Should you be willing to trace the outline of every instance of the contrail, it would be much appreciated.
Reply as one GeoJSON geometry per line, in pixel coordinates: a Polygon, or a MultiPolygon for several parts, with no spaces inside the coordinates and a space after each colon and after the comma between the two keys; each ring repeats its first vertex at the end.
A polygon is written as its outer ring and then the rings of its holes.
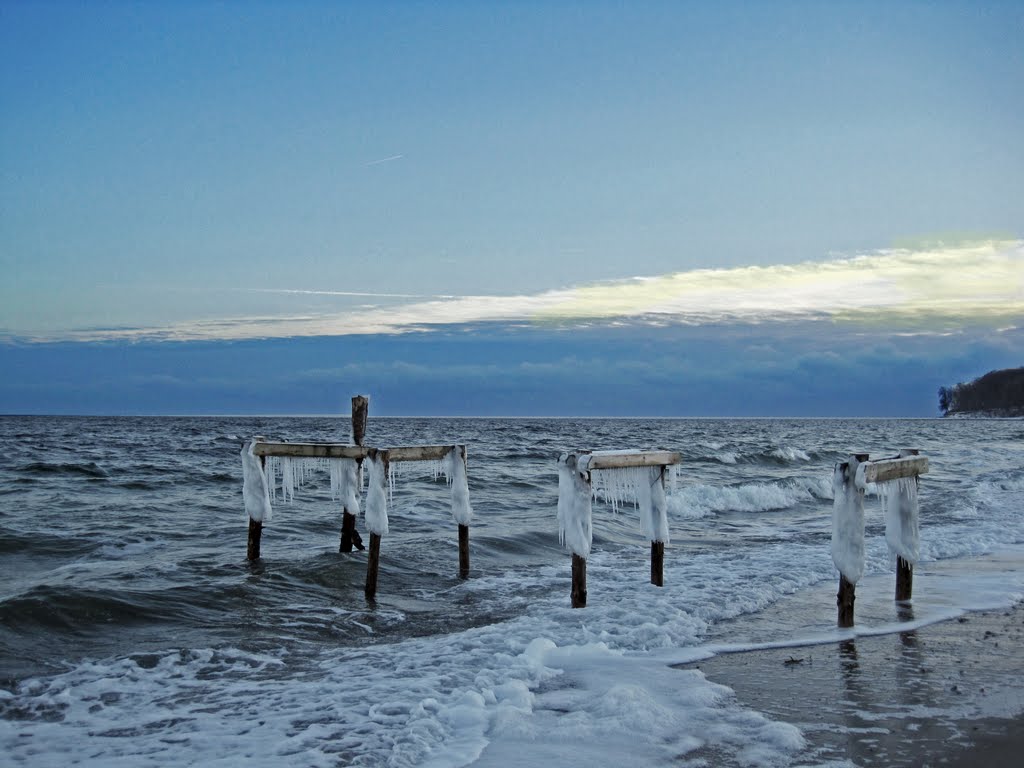
{"type": "Polygon", "coordinates": [[[383,298],[436,299],[453,299],[458,297],[451,295],[414,294],[340,291],[293,289],[281,289],[253,288],[248,291],[253,292],[310,295],[343,296],[356,297],[383,298]]]}
{"type": "Polygon", "coordinates": [[[364,167],[368,167],[389,162],[400,159],[404,158],[404,154],[398,154],[391,156],[367,162],[364,165],[364,167]]]}

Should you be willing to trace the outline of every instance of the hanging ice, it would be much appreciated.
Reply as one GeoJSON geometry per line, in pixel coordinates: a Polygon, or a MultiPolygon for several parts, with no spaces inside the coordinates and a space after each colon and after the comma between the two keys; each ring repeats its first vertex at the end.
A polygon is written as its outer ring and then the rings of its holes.
{"type": "Polygon", "coordinates": [[[587,467],[589,455],[578,457],[574,454],[563,454],[559,460],[559,484],[558,517],[560,542],[571,550],[575,554],[586,559],[589,555],[592,542],[592,492],[587,467]]]}
{"type": "Polygon", "coordinates": [[[382,452],[375,452],[365,460],[368,467],[368,486],[365,515],[367,526],[370,532],[382,536],[388,533],[387,492],[388,484],[387,471],[382,452]]]}
{"type": "Polygon", "coordinates": [[[453,446],[451,450],[447,453],[441,463],[442,470],[451,488],[451,507],[454,520],[458,525],[469,525],[471,521],[473,512],[470,504],[465,450],[465,446],[453,446]]]}
{"type": "Polygon", "coordinates": [[[849,465],[849,476],[840,463],[836,465],[833,476],[834,503],[832,518],[833,525],[831,547],[833,561],[840,572],[850,583],[857,584],[864,571],[864,464],[858,464],[851,459],[849,465]]]}
{"type": "Polygon", "coordinates": [[[269,521],[272,516],[272,510],[267,480],[259,458],[254,455],[253,450],[255,441],[250,441],[242,447],[241,456],[243,475],[243,494],[245,509],[249,518],[258,522],[269,521]]]}
{"type": "Polygon", "coordinates": [[[359,496],[361,489],[359,466],[355,459],[335,458],[330,460],[331,498],[342,502],[344,510],[356,517],[359,513],[359,496]]]}
{"type": "MultiPolygon", "coordinates": [[[[591,472],[594,497],[610,502],[615,512],[630,501],[639,511],[641,530],[652,541],[668,543],[669,539],[664,477],[669,468],[660,466],[637,467],[595,470],[591,472]]],[[[599,451],[590,455],[600,455],[599,451]]]]}
{"type": "Polygon", "coordinates": [[[919,559],[919,544],[918,481],[916,476],[902,478],[879,484],[886,525],[886,540],[891,552],[913,565],[919,559]]]}

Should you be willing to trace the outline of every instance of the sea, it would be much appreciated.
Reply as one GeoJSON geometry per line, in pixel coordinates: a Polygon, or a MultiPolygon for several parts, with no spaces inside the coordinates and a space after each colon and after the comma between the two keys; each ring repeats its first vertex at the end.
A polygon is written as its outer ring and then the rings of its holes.
{"type": "Polygon", "coordinates": [[[367,552],[339,553],[341,513],[326,473],[310,473],[289,503],[278,497],[263,530],[261,559],[247,562],[240,450],[253,436],[292,441],[349,442],[347,417],[0,417],[0,764],[16,766],[268,766],[793,765],[818,763],[805,727],[753,709],[687,663],[746,648],[825,642],[948,620],[969,611],[1014,606],[1024,594],[1024,420],[379,418],[370,416],[366,445],[466,444],[472,509],[470,578],[459,579],[457,533],[445,480],[425,471],[397,473],[389,505],[390,531],[383,537],[376,600],[364,598],[367,552]],[[905,447],[919,449],[931,463],[920,484],[921,551],[910,618],[893,604],[894,575],[877,492],[866,499],[866,576],[858,585],[856,628],[836,629],[835,570],[830,553],[833,466],[853,452],[890,457],[905,447]],[[564,450],[668,449],[683,457],[668,494],[669,542],[665,548],[664,587],[650,584],[650,550],[633,506],[594,501],[587,608],[570,608],[570,553],[558,542],[558,459],[564,450]]]}

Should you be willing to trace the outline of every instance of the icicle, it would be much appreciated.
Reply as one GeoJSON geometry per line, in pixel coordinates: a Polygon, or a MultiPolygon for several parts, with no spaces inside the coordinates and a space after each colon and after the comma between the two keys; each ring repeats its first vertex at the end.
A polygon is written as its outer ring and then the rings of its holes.
{"type": "Polygon", "coordinates": [[[879,487],[886,524],[886,540],[890,551],[912,565],[916,563],[919,557],[919,527],[918,482],[917,477],[905,477],[883,483],[879,483],[879,487]]]}
{"type": "Polygon", "coordinates": [[[259,459],[254,455],[253,450],[255,441],[250,441],[242,448],[241,455],[243,474],[243,495],[245,507],[248,517],[257,522],[269,521],[272,516],[272,510],[266,475],[259,459]]]}
{"type": "Polygon", "coordinates": [[[559,461],[559,495],[558,506],[559,540],[575,554],[586,559],[589,555],[592,542],[592,493],[587,474],[589,456],[578,457],[573,454],[563,454],[559,461]]]}
{"type": "Polygon", "coordinates": [[[864,573],[864,540],[864,463],[851,468],[854,472],[854,477],[848,480],[840,463],[836,465],[833,476],[834,503],[832,516],[833,526],[831,546],[833,561],[840,572],[851,584],[856,584],[864,573]]]}
{"type": "MultiPolygon", "coordinates": [[[[451,487],[451,505],[453,518],[458,525],[470,525],[473,513],[469,499],[468,481],[464,446],[453,446],[441,462],[437,462],[437,466],[443,473],[448,483],[451,487]]],[[[435,474],[435,478],[439,475],[435,474]]]]}
{"type": "Polygon", "coordinates": [[[282,481],[282,495],[283,501],[290,503],[294,497],[295,480],[292,457],[281,457],[282,481]]]}
{"type": "Polygon", "coordinates": [[[388,472],[381,453],[375,453],[372,457],[368,457],[365,461],[368,465],[368,488],[365,515],[367,526],[371,533],[375,533],[382,536],[388,533],[388,515],[387,511],[388,497],[388,472]]]}

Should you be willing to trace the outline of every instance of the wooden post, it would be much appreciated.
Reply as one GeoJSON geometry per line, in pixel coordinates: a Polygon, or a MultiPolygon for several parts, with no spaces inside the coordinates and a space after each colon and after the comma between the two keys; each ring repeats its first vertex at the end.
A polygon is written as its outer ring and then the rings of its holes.
{"type": "Polygon", "coordinates": [[[573,608],[586,608],[587,600],[586,575],[586,559],[576,554],[572,554],[572,576],[571,599],[573,608]]]}
{"type": "MultiPolygon", "coordinates": [[[[260,553],[262,529],[262,521],[257,521],[251,518],[249,520],[247,550],[247,560],[254,561],[260,558],[260,553]]],[[[265,472],[266,464],[266,456],[260,456],[260,466],[265,472]]]]}
{"type": "Polygon", "coordinates": [[[459,553],[459,575],[461,579],[465,579],[469,577],[470,566],[469,543],[469,525],[458,524],[459,553]]]}
{"type": "MultiPolygon", "coordinates": [[[[896,577],[895,600],[899,602],[912,600],[913,580],[913,565],[901,557],[897,556],[896,563],[896,577]]],[[[900,457],[903,458],[920,455],[918,449],[904,449],[900,451],[900,457]]],[[[919,476],[914,476],[915,483],[919,483],[919,476]]]]}
{"type": "Polygon", "coordinates": [[[897,556],[896,571],[896,579],[895,600],[899,602],[908,601],[912,599],[913,573],[913,566],[901,557],[897,556]]]}
{"type": "Polygon", "coordinates": [[[651,583],[656,586],[663,587],[663,570],[664,548],[664,542],[656,541],[651,541],[651,583]]]}
{"type": "MultiPolygon", "coordinates": [[[[855,584],[849,581],[840,573],[839,589],[837,595],[837,625],[842,628],[854,627],[855,584]]],[[[853,486],[856,481],[856,475],[859,464],[868,461],[869,454],[852,454],[849,461],[843,465],[844,469],[845,486],[843,492],[856,494],[858,504],[863,507],[863,491],[853,486]]]]}
{"type": "Polygon", "coordinates": [[[854,621],[855,585],[847,580],[844,576],[840,575],[839,590],[837,595],[838,617],[838,626],[842,628],[853,627],[854,621]]]}
{"type": "Polygon", "coordinates": [[[247,551],[247,560],[254,561],[260,558],[260,551],[262,527],[262,522],[254,520],[250,517],[249,521],[247,551]]]}
{"type": "MultiPolygon", "coordinates": [[[[368,414],[368,398],[364,396],[354,396],[351,400],[351,416],[353,441],[355,445],[362,447],[365,436],[368,414]]],[[[344,553],[352,552],[355,543],[361,551],[361,539],[356,530],[356,516],[344,508],[339,552],[344,553]]]]}
{"type": "Polygon", "coordinates": [[[377,588],[377,577],[378,577],[381,536],[371,532],[369,549],[366,581],[364,593],[367,600],[374,600],[377,588]]]}

